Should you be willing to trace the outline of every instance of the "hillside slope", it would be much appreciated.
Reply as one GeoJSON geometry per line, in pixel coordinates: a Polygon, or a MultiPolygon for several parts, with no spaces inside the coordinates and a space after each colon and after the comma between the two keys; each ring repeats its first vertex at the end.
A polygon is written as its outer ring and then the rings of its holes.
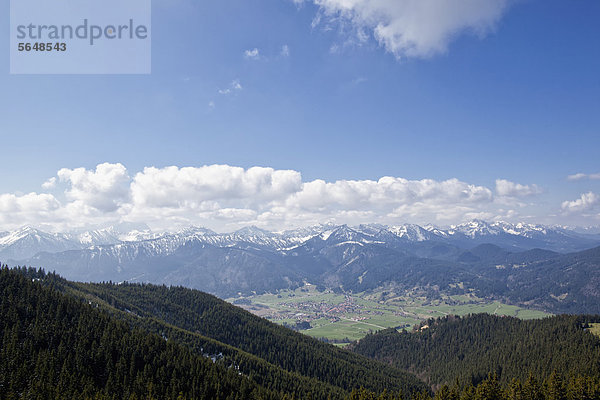
{"type": "Polygon", "coordinates": [[[207,399],[279,399],[282,395],[263,388],[222,363],[215,363],[183,346],[164,339],[159,336],[134,329],[91,306],[47,287],[40,282],[4,268],[0,271],[0,354],[0,398],[89,399],[142,399],[175,399],[184,398],[207,399]]]}
{"type": "MultiPolygon", "coordinates": [[[[242,368],[253,358],[255,365],[246,372],[252,376],[256,369],[274,366],[287,385],[293,385],[298,376],[315,380],[322,386],[348,390],[361,386],[376,392],[402,390],[405,394],[424,389],[423,384],[416,378],[395,368],[383,365],[267,321],[206,293],[181,287],[171,287],[151,285],[129,285],[68,283],[69,287],[75,289],[84,295],[91,296],[135,316],[135,323],[149,330],[165,332],[171,327],[178,327],[168,331],[181,337],[177,341],[183,341],[196,348],[211,348],[213,353],[220,352],[233,356],[242,368]]],[[[272,388],[279,390],[286,388],[275,381],[272,388]]],[[[257,376],[258,382],[270,385],[263,377],[257,376]]]]}
{"type": "MultiPolygon", "coordinates": [[[[255,387],[268,393],[287,394],[296,398],[324,398],[341,399],[346,397],[353,388],[363,387],[375,392],[389,391],[393,392],[402,391],[407,394],[423,390],[426,386],[412,375],[313,339],[271,323],[208,294],[189,289],[150,285],[82,284],[67,281],[54,274],[46,275],[42,272],[30,269],[18,271],[27,276],[27,282],[34,280],[36,285],[55,294],[61,293],[73,302],[96,312],[101,312],[112,320],[121,320],[146,335],[153,334],[170,344],[177,343],[196,357],[213,360],[216,364],[225,366],[248,378],[255,387]]],[[[4,274],[17,274],[12,271],[4,270],[4,274]]]]}
{"type": "Polygon", "coordinates": [[[419,331],[413,333],[401,332],[391,329],[368,335],[353,345],[352,350],[359,354],[370,357],[413,372],[433,386],[445,383],[452,384],[457,378],[463,381],[478,383],[490,373],[496,373],[500,382],[507,383],[516,378],[525,381],[530,373],[540,380],[547,378],[555,370],[566,374],[600,377],[600,338],[583,329],[586,323],[600,321],[600,316],[573,316],[563,315],[537,320],[521,320],[510,317],[501,317],[485,314],[477,314],[466,317],[448,317],[426,321],[419,331]]]}

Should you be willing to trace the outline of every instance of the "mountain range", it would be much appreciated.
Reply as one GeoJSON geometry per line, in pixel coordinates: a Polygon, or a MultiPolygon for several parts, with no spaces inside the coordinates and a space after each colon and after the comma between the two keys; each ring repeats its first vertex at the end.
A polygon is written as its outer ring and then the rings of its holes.
{"type": "Polygon", "coordinates": [[[22,259],[31,257],[40,252],[47,252],[54,253],[69,250],[83,249],[95,245],[107,245],[125,242],[146,240],[162,236],[154,233],[144,224],[122,223],[92,230],[85,230],[62,233],[52,233],[29,226],[24,226],[16,230],[0,232],[0,259],[22,259]]]}
{"type": "Polygon", "coordinates": [[[60,233],[52,233],[29,226],[25,226],[16,230],[0,232],[0,259],[22,260],[33,256],[40,252],[56,253],[61,251],[86,249],[95,246],[113,245],[152,240],[163,243],[172,242],[176,246],[189,240],[196,240],[216,246],[238,246],[243,243],[273,250],[283,250],[303,243],[317,236],[327,239],[330,234],[344,230],[350,236],[355,235],[365,241],[395,242],[413,243],[433,241],[466,246],[483,243],[493,243],[502,247],[518,250],[523,250],[537,247],[562,252],[582,250],[600,243],[600,234],[597,229],[549,226],[520,223],[514,224],[503,222],[488,223],[480,220],[473,221],[444,229],[429,225],[423,227],[412,224],[389,226],[374,224],[361,225],[351,228],[344,225],[325,224],[278,232],[272,232],[255,227],[246,227],[231,233],[217,233],[209,229],[198,227],[190,227],[174,232],[153,233],[146,224],[122,223],[92,230],[85,230],[60,233]]]}
{"type": "Polygon", "coordinates": [[[600,250],[592,248],[600,245],[600,235],[579,233],[571,229],[528,224],[492,223],[477,220],[445,229],[416,225],[388,226],[371,224],[352,227],[344,225],[321,225],[283,232],[271,232],[254,227],[244,228],[235,232],[220,234],[204,228],[190,227],[174,233],[155,234],[143,226],[110,227],[94,231],[62,234],[44,232],[31,227],[0,235],[0,260],[12,265],[27,265],[57,272],[69,279],[83,281],[138,281],[195,288],[223,297],[275,291],[299,286],[307,282],[344,291],[360,292],[391,284],[402,290],[418,287],[442,292],[473,291],[478,295],[555,312],[600,312],[600,293],[596,288],[600,282],[600,250]]]}

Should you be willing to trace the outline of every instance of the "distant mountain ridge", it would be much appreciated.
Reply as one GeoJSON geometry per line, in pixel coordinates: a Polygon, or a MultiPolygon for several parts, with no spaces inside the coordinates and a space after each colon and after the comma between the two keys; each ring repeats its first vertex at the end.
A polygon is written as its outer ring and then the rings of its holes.
{"type": "MultiPolygon", "coordinates": [[[[489,223],[479,220],[473,221],[444,229],[430,225],[423,227],[413,224],[390,226],[375,224],[365,224],[354,227],[330,224],[313,226],[278,232],[272,232],[255,227],[246,227],[230,233],[217,233],[209,229],[193,226],[174,232],[154,233],[144,224],[123,224],[85,231],[58,233],[47,232],[27,225],[12,232],[0,232],[0,259],[22,260],[43,252],[55,253],[68,250],[86,249],[95,246],[114,245],[132,242],[144,242],[149,240],[168,241],[180,244],[189,240],[194,240],[217,246],[257,246],[274,250],[281,250],[304,243],[319,235],[325,238],[334,232],[339,236],[343,230],[348,237],[354,236],[365,242],[380,242],[387,243],[395,241],[407,243],[435,241],[467,247],[482,243],[492,243],[501,247],[523,250],[537,247],[560,252],[567,252],[583,250],[600,244],[600,233],[582,233],[575,228],[557,227],[520,223],[495,222],[489,223]]],[[[596,232],[590,228],[586,230],[596,232]]]]}
{"type": "Polygon", "coordinates": [[[255,227],[244,228],[235,232],[222,234],[204,228],[190,227],[177,232],[156,235],[148,230],[141,235],[141,240],[122,240],[134,234],[110,227],[96,235],[81,233],[77,235],[48,234],[34,229],[22,229],[19,234],[6,234],[0,238],[0,260],[13,265],[27,265],[57,272],[71,280],[85,281],[142,282],[184,286],[201,290],[226,298],[244,294],[271,292],[300,286],[307,282],[344,291],[361,292],[392,284],[402,291],[416,287],[456,294],[459,282],[465,293],[472,289],[481,297],[500,300],[553,312],[600,312],[600,292],[589,282],[600,282],[600,255],[586,250],[600,245],[600,236],[581,234],[564,228],[525,224],[493,223],[473,221],[446,229],[408,225],[390,227],[376,224],[351,227],[344,225],[322,225],[281,232],[271,232],[255,227]],[[25,258],[11,257],[20,251],[24,254],[31,254],[36,246],[42,250],[25,258]],[[117,243],[105,243],[112,236],[117,243]]]}
{"type": "Polygon", "coordinates": [[[40,252],[47,252],[54,253],[69,250],[83,249],[94,245],[108,245],[131,241],[138,241],[156,238],[162,236],[151,232],[145,224],[129,224],[125,223],[92,230],[77,231],[62,233],[53,233],[29,226],[25,226],[10,232],[0,232],[0,259],[22,259],[31,257],[40,252]]]}

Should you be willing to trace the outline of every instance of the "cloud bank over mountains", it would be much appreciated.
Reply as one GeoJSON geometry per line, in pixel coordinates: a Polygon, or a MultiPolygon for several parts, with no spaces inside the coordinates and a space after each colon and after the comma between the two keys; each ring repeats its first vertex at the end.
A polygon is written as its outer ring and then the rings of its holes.
{"type": "Polygon", "coordinates": [[[582,194],[579,198],[572,201],[566,201],[562,203],[562,208],[565,212],[569,213],[582,212],[587,216],[592,216],[594,211],[600,210],[600,196],[592,192],[582,194]]]}
{"type": "Polygon", "coordinates": [[[540,194],[542,192],[540,188],[535,184],[531,185],[524,185],[516,183],[503,179],[497,179],[496,182],[496,193],[500,196],[511,197],[515,198],[524,197],[540,194]]]}
{"type": "MultiPolygon", "coordinates": [[[[138,172],[128,171],[123,164],[102,163],[94,169],[76,168],[64,168],[42,185],[44,192],[24,194],[0,193],[0,223],[4,230],[28,224],[52,227],[56,229],[83,227],[117,220],[148,223],[153,229],[171,229],[195,224],[222,231],[253,225],[271,229],[281,229],[327,222],[354,224],[367,223],[419,223],[454,224],[478,218],[489,220],[514,220],[523,216],[519,212],[542,191],[537,185],[526,185],[502,179],[496,180],[494,189],[469,183],[455,178],[441,181],[432,179],[410,180],[399,177],[384,176],[376,180],[339,180],[330,182],[320,179],[304,181],[300,172],[262,167],[244,168],[226,165],[209,165],[198,167],[147,167],[138,172]]],[[[565,216],[580,212],[589,215],[598,204],[598,197],[591,192],[573,201],[566,201],[556,206],[565,216]]]]}

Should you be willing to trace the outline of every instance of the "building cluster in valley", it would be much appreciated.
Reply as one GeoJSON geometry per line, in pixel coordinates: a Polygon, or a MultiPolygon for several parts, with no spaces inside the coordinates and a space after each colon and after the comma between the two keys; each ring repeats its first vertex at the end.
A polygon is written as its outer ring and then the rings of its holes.
{"type": "Polygon", "coordinates": [[[356,321],[360,321],[365,320],[374,315],[384,315],[382,311],[369,309],[358,303],[350,296],[345,296],[344,302],[333,304],[323,301],[319,302],[313,301],[287,302],[281,302],[276,305],[283,310],[272,314],[266,317],[273,320],[291,319],[299,321],[312,321],[318,319],[325,318],[334,323],[340,321],[340,317],[356,321]]]}

